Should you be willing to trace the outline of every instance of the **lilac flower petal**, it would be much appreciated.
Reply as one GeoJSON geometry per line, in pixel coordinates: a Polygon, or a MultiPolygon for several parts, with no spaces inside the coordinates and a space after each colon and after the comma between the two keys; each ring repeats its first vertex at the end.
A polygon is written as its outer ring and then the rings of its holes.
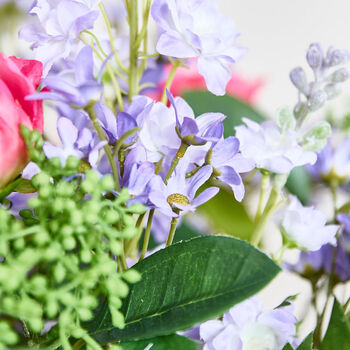
{"type": "Polygon", "coordinates": [[[69,119],[62,117],[58,119],[57,124],[57,129],[60,137],[62,141],[64,147],[71,147],[77,141],[78,135],[78,131],[77,129],[69,119]]]}
{"type": "Polygon", "coordinates": [[[231,72],[229,68],[228,64],[224,63],[223,60],[218,60],[215,56],[215,58],[204,57],[202,55],[198,60],[198,70],[200,74],[204,77],[208,90],[214,94],[220,96],[225,95],[226,91],[226,86],[231,77],[231,72]]]}
{"type": "Polygon", "coordinates": [[[235,137],[231,136],[227,138],[222,140],[221,140],[213,147],[212,152],[212,164],[214,167],[218,167],[224,164],[234,156],[236,155],[239,149],[239,140],[235,137]]]}
{"type": "MultiPolygon", "coordinates": [[[[199,131],[195,120],[191,119],[192,118],[185,117],[180,129],[181,136],[196,135],[198,132],[199,131]]],[[[202,139],[198,142],[203,142],[202,139]]]]}
{"type": "Polygon", "coordinates": [[[192,201],[192,205],[195,207],[197,207],[208,201],[212,198],[219,192],[219,188],[215,187],[211,187],[207,189],[206,189],[202,192],[192,201]]]}
{"type": "Polygon", "coordinates": [[[165,197],[159,192],[150,192],[149,197],[150,201],[156,206],[156,208],[164,214],[171,217],[177,217],[178,215],[172,211],[172,210],[168,202],[167,202],[165,197]]]}
{"type": "Polygon", "coordinates": [[[203,185],[210,177],[212,173],[212,168],[210,165],[206,165],[198,170],[193,176],[189,178],[188,195],[189,198],[194,198],[195,194],[199,187],[203,185]]]}
{"type": "Polygon", "coordinates": [[[235,170],[235,169],[229,166],[222,166],[217,169],[221,172],[221,174],[218,178],[222,181],[230,185],[240,185],[242,181],[240,176],[235,170]]]}
{"type": "Polygon", "coordinates": [[[89,129],[85,128],[84,128],[79,131],[78,136],[76,143],[76,146],[80,149],[82,149],[87,148],[90,144],[93,138],[92,133],[89,129]]]}
{"type": "Polygon", "coordinates": [[[97,102],[94,107],[96,115],[98,116],[98,120],[102,127],[106,133],[110,141],[113,143],[117,140],[118,137],[117,132],[117,125],[116,118],[112,111],[105,105],[99,102],[97,102]]]}
{"type": "Polygon", "coordinates": [[[85,46],[79,53],[75,62],[75,75],[77,84],[80,85],[88,81],[94,81],[93,70],[93,53],[91,47],[87,46],[85,46]]]}
{"type": "Polygon", "coordinates": [[[156,49],[160,54],[173,57],[184,58],[196,57],[199,53],[193,48],[186,43],[184,41],[181,35],[174,31],[169,31],[169,32],[161,34],[156,45],[156,49]]]}
{"type": "MultiPolygon", "coordinates": [[[[126,132],[132,129],[137,127],[137,124],[134,118],[127,113],[123,112],[119,112],[117,116],[117,132],[118,138],[122,137],[126,132]]],[[[135,133],[134,135],[125,140],[125,144],[126,142],[127,144],[131,142],[135,139],[136,135],[135,133]]]]}

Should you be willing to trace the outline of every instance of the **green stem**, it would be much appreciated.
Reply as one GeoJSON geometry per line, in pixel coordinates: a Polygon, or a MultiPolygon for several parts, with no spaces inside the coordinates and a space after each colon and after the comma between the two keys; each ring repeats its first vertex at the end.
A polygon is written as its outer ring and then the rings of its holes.
{"type": "Polygon", "coordinates": [[[178,164],[180,159],[185,155],[185,153],[189,146],[185,143],[182,142],[173,160],[164,180],[164,182],[166,185],[168,181],[175,169],[178,164]]]}
{"type": "Polygon", "coordinates": [[[140,261],[143,259],[147,251],[150,237],[152,222],[155,210],[153,209],[151,209],[149,213],[147,224],[145,232],[143,244],[139,260],[140,261]]]}
{"type": "Polygon", "coordinates": [[[178,221],[178,218],[176,217],[174,218],[172,218],[171,223],[170,229],[168,237],[166,244],[166,246],[170,246],[172,243],[174,238],[177,225],[178,221]]]}
{"type": "MultiPolygon", "coordinates": [[[[124,110],[122,97],[121,90],[117,81],[114,75],[114,73],[111,65],[107,62],[106,65],[106,69],[110,77],[115,92],[118,105],[119,109],[122,111],[124,110]]],[[[103,63],[105,59],[102,57],[100,53],[95,47],[92,43],[87,42],[84,38],[80,37],[81,41],[87,45],[89,45],[92,49],[96,56],[97,56],[103,63]]]]}
{"type": "Polygon", "coordinates": [[[132,102],[132,97],[138,93],[138,47],[134,46],[137,40],[138,24],[138,0],[131,0],[128,5],[129,25],[130,34],[129,39],[129,102],[132,102]]]}
{"type": "Polygon", "coordinates": [[[114,36],[113,38],[112,28],[106,12],[103,4],[102,1],[99,4],[99,8],[104,19],[106,26],[112,51],[114,55],[115,60],[117,64],[122,70],[124,73],[128,73],[128,71],[119,58],[114,42],[114,36]]]}
{"type": "Polygon", "coordinates": [[[266,173],[267,172],[262,172],[260,194],[258,205],[255,218],[255,222],[259,222],[258,221],[262,213],[264,200],[266,193],[268,189],[269,184],[270,174],[266,173]]]}
{"type": "Polygon", "coordinates": [[[181,64],[181,62],[182,61],[178,60],[173,63],[173,64],[170,72],[165,85],[164,88],[162,95],[161,102],[165,104],[167,103],[167,97],[166,92],[167,88],[169,90],[170,88],[176,72],[178,68],[181,64]]]}
{"type": "MultiPolygon", "coordinates": [[[[144,57],[147,56],[148,33],[147,29],[149,17],[150,10],[151,0],[146,0],[146,3],[144,11],[143,20],[143,27],[141,31],[141,34],[144,28],[143,43],[143,55],[144,57]]],[[[143,59],[141,63],[141,67],[139,76],[141,77],[143,73],[146,68],[147,60],[145,59],[143,59]]]]}
{"type": "MultiPolygon", "coordinates": [[[[104,149],[108,159],[111,166],[113,176],[115,185],[115,190],[118,191],[120,190],[119,177],[119,176],[116,164],[109,145],[107,143],[104,147],[104,149]]],[[[99,137],[101,141],[108,141],[101,126],[100,125],[97,120],[97,116],[94,110],[94,103],[86,108],[97,134],[99,137]]]]}
{"type": "Polygon", "coordinates": [[[252,235],[251,240],[252,245],[256,246],[256,248],[259,244],[261,240],[266,223],[273,210],[274,210],[279,196],[279,191],[277,191],[274,187],[271,191],[269,198],[261,215],[259,218],[258,222],[256,224],[254,231],[252,235]]]}

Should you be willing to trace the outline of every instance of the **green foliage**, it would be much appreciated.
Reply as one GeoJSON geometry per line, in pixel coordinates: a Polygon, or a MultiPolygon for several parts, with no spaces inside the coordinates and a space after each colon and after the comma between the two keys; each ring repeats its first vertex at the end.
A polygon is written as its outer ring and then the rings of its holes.
{"type": "MultiPolygon", "coordinates": [[[[313,346],[313,333],[310,333],[303,341],[298,347],[296,350],[311,350],[313,349],[312,344],[313,346]]],[[[282,349],[285,350],[293,350],[293,347],[289,344],[288,344],[282,349]]]]}
{"type": "Polygon", "coordinates": [[[232,192],[224,189],[221,189],[219,193],[209,201],[205,203],[198,208],[198,212],[204,214],[209,220],[213,228],[214,232],[223,233],[243,239],[248,240],[254,229],[254,225],[252,220],[248,215],[242,203],[237,202],[234,197],[232,192]]]}
{"type": "MultiPolygon", "coordinates": [[[[2,317],[0,324],[0,349],[17,342],[18,338],[15,333],[10,331],[10,323],[22,324],[31,342],[43,342],[39,336],[45,321],[58,319],[58,332],[60,342],[64,349],[70,349],[69,337],[81,338],[87,342],[95,342],[88,335],[82,324],[92,319],[101,295],[106,296],[112,316],[112,322],[115,327],[123,328],[125,324],[123,315],[120,310],[122,299],[128,295],[129,289],[128,283],[134,283],[140,280],[140,274],[134,270],[122,271],[120,263],[123,252],[123,240],[132,238],[137,234],[133,214],[142,212],[144,208],[138,205],[127,207],[126,203],[130,197],[125,189],[117,197],[111,194],[114,184],[111,175],[101,178],[91,170],[87,171],[84,177],[79,176],[68,178],[62,175],[70,175],[72,167],[62,169],[59,162],[51,161],[47,163],[33,147],[32,153],[45,170],[32,177],[31,184],[38,194],[28,201],[29,208],[20,212],[23,220],[17,220],[6,210],[0,207],[0,256],[4,258],[0,265],[0,313],[2,317]],[[116,262],[114,256],[119,257],[116,262]]],[[[67,164],[79,165],[80,160],[73,158],[67,164]]],[[[55,340],[50,334],[45,338],[55,340]]],[[[27,139],[33,139],[33,133],[27,139]]],[[[98,348],[97,342],[94,348],[98,348]]]]}
{"type": "Polygon", "coordinates": [[[142,276],[141,281],[132,286],[128,297],[124,302],[121,310],[125,316],[125,328],[121,330],[114,327],[106,304],[92,324],[90,333],[99,343],[104,344],[118,340],[136,340],[171,334],[179,330],[186,329],[199,322],[207,320],[224,312],[230,307],[254,294],[267,284],[281,269],[265,255],[244,241],[229,237],[217,236],[203,236],[175,244],[159,251],[138,263],[134,267],[142,276]]]}
{"type": "Polygon", "coordinates": [[[173,335],[165,336],[143,340],[131,342],[122,342],[121,346],[123,350],[144,350],[148,345],[153,344],[151,348],[153,350],[198,350],[198,344],[185,337],[175,334],[173,335]]]}
{"type": "Polygon", "coordinates": [[[330,321],[324,338],[321,345],[320,350],[333,350],[335,349],[350,350],[350,321],[346,317],[341,306],[335,298],[334,302],[330,321]]]}
{"type": "Polygon", "coordinates": [[[290,193],[295,194],[304,205],[308,204],[311,193],[311,181],[310,176],[305,167],[295,167],[291,172],[289,176],[287,181],[286,186],[290,193]]]}

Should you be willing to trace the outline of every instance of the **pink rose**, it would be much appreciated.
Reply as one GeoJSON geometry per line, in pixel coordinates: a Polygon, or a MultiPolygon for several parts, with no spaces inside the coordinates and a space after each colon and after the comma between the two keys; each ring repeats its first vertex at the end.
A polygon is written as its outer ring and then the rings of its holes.
{"type": "Polygon", "coordinates": [[[30,130],[37,129],[42,133],[43,127],[43,114],[42,101],[27,101],[25,97],[36,92],[41,80],[43,66],[41,62],[33,60],[29,60],[13,57],[7,57],[0,52],[0,188],[3,187],[16,177],[23,169],[29,161],[26,147],[23,139],[20,134],[20,124],[27,126],[30,130]]]}

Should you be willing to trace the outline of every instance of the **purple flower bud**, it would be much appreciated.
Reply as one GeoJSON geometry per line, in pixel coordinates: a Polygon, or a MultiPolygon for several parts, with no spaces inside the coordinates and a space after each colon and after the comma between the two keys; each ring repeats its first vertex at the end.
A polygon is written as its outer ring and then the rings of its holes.
{"type": "Polygon", "coordinates": [[[338,83],[346,81],[349,77],[349,71],[345,68],[340,68],[332,73],[327,79],[333,83],[338,83]]]}
{"type": "Polygon", "coordinates": [[[309,85],[308,84],[306,75],[304,71],[301,67],[296,67],[298,68],[294,68],[290,73],[290,78],[292,82],[297,89],[304,94],[307,94],[309,89],[309,85]]]}
{"type": "Polygon", "coordinates": [[[318,90],[314,92],[313,92],[309,98],[308,101],[308,107],[310,111],[315,111],[322,107],[324,105],[328,98],[328,94],[324,91],[322,90],[318,90]]]}
{"type": "Polygon", "coordinates": [[[316,69],[320,67],[322,65],[323,55],[323,51],[321,45],[318,43],[314,43],[310,45],[308,50],[307,53],[306,58],[309,65],[312,69],[316,69]]]}
{"type": "Polygon", "coordinates": [[[330,67],[338,65],[344,63],[349,60],[350,56],[348,51],[347,50],[335,49],[331,47],[330,47],[327,53],[326,64],[330,67]]]}
{"type": "Polygon", "coordinates": [[[341,91],[338,84],[327,84],[324,88],[325,93],[327,94],[327,98],[330,99],[332,99],[339,95],[341,91]]]}

